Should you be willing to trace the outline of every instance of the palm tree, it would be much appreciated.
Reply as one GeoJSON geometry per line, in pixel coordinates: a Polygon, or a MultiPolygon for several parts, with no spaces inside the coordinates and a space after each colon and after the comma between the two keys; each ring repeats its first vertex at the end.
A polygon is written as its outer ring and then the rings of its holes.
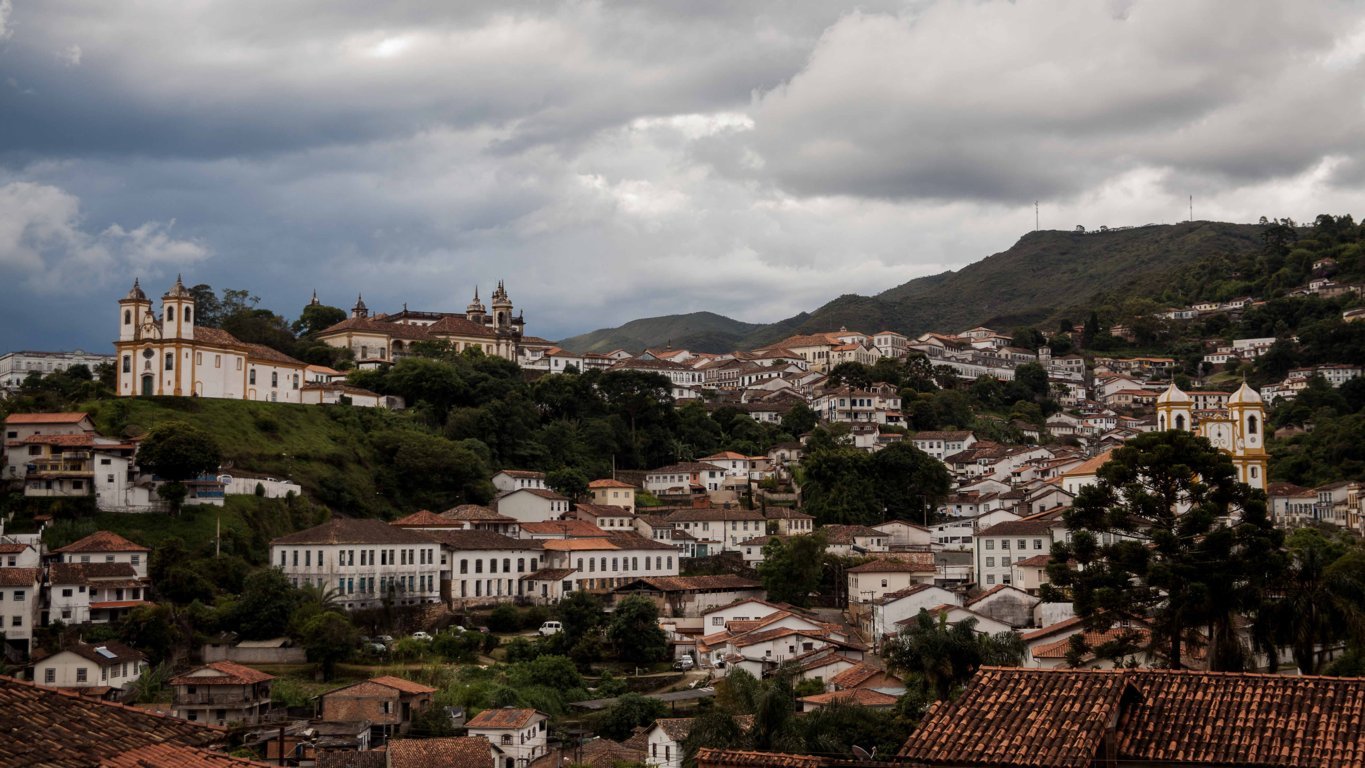
{"type": "MultiPolygon", "coordinates": [[[[1322,667],[1319,652],[1352,637],[1365,637],[1365,551],[1358,545],[1339,538],[1331,539],[1314,529],[1300,529],[1288,541],[1290,563],[1280,588],[1264,611],[1257,616],[1255,632],[1265,646],[1289,647],[1301,674],[1313,674],[1322,667]]],[[[1276,660],[1272,655],[1272,670],[1276,660]]]]}
{"type": "Polygon", "coordinates": [[[940,613],[936,618],[925,610],[921,610],[914,622],[886,644],[884,656],[890,666],[912,676],[916,676],[941,700],[948,699],[954,687],[968,679],[981,666],[983,658],[982,648],[975,631],[976,619],[968,619],[952,624],[947,623],[947,613],[940,613]]]}
{"type": "Polygon", "coordinates": [[[302,606],[314,606],[320,611],[344,612],[339,603],[343,595],[337,588],[309,583],[298,588],[301,596],[300,602],[302,606]]]}

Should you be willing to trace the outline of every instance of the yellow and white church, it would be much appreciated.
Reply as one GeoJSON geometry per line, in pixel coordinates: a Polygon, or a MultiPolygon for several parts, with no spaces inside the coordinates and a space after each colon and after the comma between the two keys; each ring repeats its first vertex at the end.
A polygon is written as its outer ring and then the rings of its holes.
{"type": "Polygon", "coordinates": [[[1229,454],[1237,471],[1239,480],[1255,488],[1264,489],[1267,481],[1268,457],[1264,445],[1266,414],[1265,405],[1259,393],[1244,382],[1229,398],[1224,408],[1196,409],[1193,399],[1173,383],[1156,399],[1157,428],[1162,431],[1175,429],[1193,432],[1207,439],[1215,447],[1229,454]]]}

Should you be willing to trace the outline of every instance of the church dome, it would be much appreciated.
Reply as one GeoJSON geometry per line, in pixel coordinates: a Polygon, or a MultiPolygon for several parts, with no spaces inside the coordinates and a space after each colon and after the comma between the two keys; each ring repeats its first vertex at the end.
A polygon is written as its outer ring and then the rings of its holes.
{"type": "Polygon", "coordinates": [[[183,284],[181,276],[177,274],[177,280],[170,290],[165,294],[163,298],[192,298],[192,294],[183,284]]]}
{"type": "Polygon", "coordinates": [[[1244,380],[1241,385],[1229,398],[1228,405],[1247,404],[1262,404],[1263,400],[1259,393],[1255,390],[1249,387],[1244,380]]]}
{"type": "Polygon", "coordinates": [[[146,301],[148,300],[146,295],[140,286],[139,280],[135,278],[135,281],[132,287],[124,299],[126,301],[146,301]]]}
{"type": "Polygon", "coordinates": [[[1188,394],[1183,391],[1172,382],[1166,390],[1158,397],[1156,401],[1158,405],[1172,403],[1188,403],[1192,402],[1188,394]]]}

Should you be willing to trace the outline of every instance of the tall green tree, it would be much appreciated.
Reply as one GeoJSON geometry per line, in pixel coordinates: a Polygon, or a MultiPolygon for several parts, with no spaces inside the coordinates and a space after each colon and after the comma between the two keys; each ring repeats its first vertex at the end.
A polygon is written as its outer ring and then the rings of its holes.
{"type": "Polygon", "coordinates": [[[809,605],[812,593],[818,589],[821,580],[825,542],[823,534],[817,530],[816,533],[784,539],[774,538],[763,547],[764,560],[756,568],[770,600],[804,607],[809,605]]]}
{"type": "Polygon", "coordinates": [[[1254,629],[1269,647],[1288,647],[1301,674],[1318,674],[1325,665],[1322,653],[1347,641],[1360,648],[1365,637],[1365,549],[1357,542],[1344,536],[1329,536],[1316,529],[1304,528],[1294,532],[1287,541],[1288,563],[1283,577],[1260,613],[1254,629]]]}
{"type": "Polygon", "coordinates": [[[872,456],[872,470],[878,483],[878,495],[889,518],[902,519],[928,524],[932,519],[934,511],[951,490],[951,478],[944,464],[920,450],[907,440],[884,448],[872,456]]]}
{"type": "Polygon", "coordinates": [[[167,481],[182,482],[216,470],[221,460],[221,451],[213,436],[193,424],[183,421],[167,421],[153,427],[139,444],[135,460],[144,471],[150,472],[167,481]]]}
{"type": "Polygon", "coordinates": [[[668,640],[658,623],[658,608],[654,602],[644,596],[629,596],[616,603],[607,630],[607,635],[622,660],[635,663],[648,663],[662,660],[668,655],[668,640]]]}
{"type": "Polygon", "coordinates": [[[1268,519],[1263,494],[1237,481],[1231,458],[1191,432],[1176,430],[1142,434],[1114,451],[1111,460],[1098,470],[1098,483],[1082,489],[1064,519],[1073,536],[1071,542],[1055,544],[1049,572],[1053,585],[1069,592],[1077,614],[1090,630],[1108,630],[1126,618],[1140,618],[1151,625],[1153,642],[1174,669],[1183,667],[1187,643],[1196,642],[1195,629],[1209,628],[1208,656],[1211,669],[1240,669],[1248,660],[1235,632],[1239,617],[1255,614],[1282,569],[1281,536],[1268,519]]]}
{"type": "Polygon", "coordinates": [[[303,625],[300,639],[310,661],[319,664],[324,681],[331,680],[337,664],[350,658],[359,643],[359,634],[347,616],[341,613],[326,611],[314,616],[303,625]]]}

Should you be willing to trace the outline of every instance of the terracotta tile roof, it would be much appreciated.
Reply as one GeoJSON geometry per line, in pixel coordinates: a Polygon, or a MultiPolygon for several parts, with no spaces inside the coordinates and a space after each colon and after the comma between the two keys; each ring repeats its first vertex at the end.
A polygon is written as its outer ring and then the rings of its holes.
{"type": "Polygon", "coordinates": [[[307,364],[274,349],[260,344],[243,342],[228,332],[220,329],[197,326],[194,331],[195,340],[206,344],[245,351],[249,358],[254,358],[270,362],[306,368],[307,364]]]}
{"type": "Polygon", "coordinates": [[[630,489],[634,489],[637,487],[630,484],[612,479],[600,479],[589,482],[589,489],[606,488],[630,489]]]}
{"type": "MultiPolygon", "coordinates": [[[[1144,628],[1114,627],[1104,631],[1077,633],[1082,635],[1088,647],[1092,648],[1130,636],[1140,648],[1146,647],[1150,640],[1150,632],[1144,628]]],[[[1037,645],[1029,650],[1029,655],[1036,659],[1066,659],[1071,646],[1072,636],[1067,636],[1054,641],[1037,645]]]]}
{"type": "Polygon", "coordinates": [[[1082,626],[1083,620],[1078,617],[1071,617],[1044,627],[1021,634],[1021,639],[1026,642],[1050,636],[1059,632],[1068,631],[1082,626]]]}
{"type": "Polygon", "coordinates": [[[625,764],[634,765],[643,763],[647,745],[633,736],[625,742],[619,743],[603,738],[597,738],[576,747],[570,746],[551,751],[531,763],[531,768],[558,768],[564,765],[586,766],[590,768],[614,768],[618,765],[625,764]]]}
{"type": "Polygon", "coordinates": [[[614,591],[634,591],[635,585],[642,584],[654,590],[665,592],[750,589],[761,590],[763,585],[754,580],[730,574],[720,575],[692,576],[642,577],[618,588],[614,591]]]}
{"type": "Polygon", "coordinates": [[[100,768],[233,768],[237,766],[269,766],[274,764],[245,759],[196,747],[170,743],[160,743],[142,746],[102,760],[99,764],[100,768]]]}
{"type": "Polygon", "coordinates": [[[627,508],[614,505],[606,505],[586,503],[578,503],[574,511],[595,517],[630,517],[634,514],[627,508]]]}
{"type": "Polygon", "coordinates": [[[75,553],[83,553],[150,552],[149,548],[135,543],[118,534],[108,531],[98,531],[54,551],[58,554],[75,553]]]}
{"type": "Polygon", "coordinates": [[[32,547],[30,544],[18,543],[0,542],[0,554],[19,554],[32,547]]]}
{"type": "Polygon", "coordinates": [[[1109,450],[1099,454],[1083,463],[1075,468],[1063,474],[1063,477],[1084,476],[1095,475],[1100,468],[1109,461],[1112,456],[1113,451],[1109,450]]]}
{"type": "Polygon", "coordinates": [[[501,515],[489,508],[481,505],[467,504],[457,506],[440,513],[441,517],[451,520],[480,521],[516,522],[515,519],[501,515]]]}
{"type": "Polygon", "coordinates": [[[889,593],[875,602],[880,605],[885,605],[930,589],[935,588],[935,586],[930,584],[917,584],[906,588],[889,593]]]}
{"type": "Polygon", "coordinates": [[[41,568],[16,568],[0,568],[0,586],[7,587],[32,587],[41,580],[41,568]]]}
{"type": "Polygon", "coordinates": [[[61,649],[55,653],[41,655],[37,658],[49,658],[63,652],[69,652],[79,656],[100,666],[110,666],[130,662],[136,663],[145,660],[145,656],[134,648],[115,641],[91,644],[78,641],[61,649]]]}
{"type": "Polygon", "coordinates": [[[829,679],[829,683],[839,688],[856,688],[862,683],[878,674],[882,671],[865,663],[860,662],[829,679]]]}
{"type": "Polygon", "coordinates": [[[383,748],[360,752],[350,749],[343,749],[319,751],[316,758],[315,768],[387,768],[388,762],[387,751],[383,748]]]}
{"type": "Polygon", "coordinates": [[[677,550],[673,546],[664,542],[645,537],[635,533],[614,533],[608,532],[606,537],[617,549],[626,550],[677,550]]]}
{"type": "Polygon", "coordinates": [[[251,685],[275,679],[274,676],[231,661],[217,661],[202,666],[172,678],[167,682],[172,685],[230,685],[234,686],[251,685]],[[193,673],[211,670],[217,674],[197,675],[193,673]]]}
{"type": "Polygon", "coordinates": [[[847,569],[846,573],[935,573],[935,566],[931,563],[924,563],[901,560],[875,560],[847,569]]]}
{"type": "Polygon", "coordinates": [[[489,741],[481,737],[444,737],[424,739],[394,739],[389,741],[386,748],[389,768],[427,768],[433,766],[457,766],[461,768],[491,768],[494,764],[489,741]]]}
{"type": "Polygon", "coordinates": [[[523,575],[518,578],[522,581],[560,581],[567,578],[578,571],[570,567],[561,569],[542,569],[533,573],[523,575]]]}
{"type": "Polygon", "coordinates": [[[497,730],[521,728],[526,726],[538,714],[537,710],[520,708],[504,707],[504,708],[484,710],[466,723],[466,727],[470,729],[493,729],[497,730]]]}
{"type": "Polygon", "coordinates": [[[87,413],[71,412],[64,412],[60,413],[15,413],[5,416],[5,424],[10,425],[33,424],[75,424],[89,417],[87,413]]]}
{"type": "Polygon", "coordinates": [[[522,522],[519,527],[523,533],[564,537],[601,537],[605,535],[605,531],[589,522],[575,519],[575,520],[546,521],[542,522],[522,522]]]}
{"type": "Polygon", "coordinates": [[[391,522],[390,525],[398,527],[454,527],[460,525],[460,523],[427,510],[422,510],[391,522]]]}
{"type": "Polygon", "coordinates": [[[114,579],[136,580],[136,571],[130,563],[53,563],[49,569],[48,580],[51,585],[88,584],[94,581],[114,579]]]}
{"type": "Polygon", "coordinates": [[[506,493],[499,497],[499,501],[509,496],[521,493],[526,493],[551,501],[568,501],[567,497],[565,497],[551,490],[535,488],[521,488],[506,493]]]}
{"type": "Polygon", "coordinates": [[[1053,527],[1049,521],[1043,520],[1021,519],[1001,522],[979,532],[976,537],[1001,536],[1035,536],[1050,535],[1053,527]]]}
{"type": "Polygon", "coordinates": [[[897,697],[867,688],[855,688],[851,689],[819,694],[800,698],[802,702],[818,705],[827,705],[833,703],[838,703],[869,707],[887,707],[894,706],[897,701],[897,697]]]}
{"type": "MultiPolygon", "coordinates": [[[[216,744],[224,739],[223,731],[186,721],[64,691],[47,688],[0,675],[0,765],[90,768],[106,764],[131,765],[111,762],[127,754],[158,745],[188,749],[216,744]]],[[[199,760],[203,756],[197,751],[184,753],[185,760],[153,759],[144,764],[152,768],[197,764],[189,759],[199,760]]],[[[197,763],[201,765],[234,765],[226,760],[218,763],[197,763]]],[[[239,765],[253,765],[244,760],[239,765]]]]}
{"type": "Polygon", "coordinates": [[[674,475],[692,474],[705,471],[718,472],[722,473],[726,472],[725,468],[702,462],[683,462],[650,470],[645,474],[650,475],[659,475],[663,474],[674,475]]]}
{"type": "Polygon", "coordinates": [[[761,521],[765,520],[762,513],[754,510],[737,509],[683,509],[672,512],[667,518],[669,523],[690,522],[743,521],[761,521]]]}
{"type": "Polygon", "coordinates": [[[551,539],[542,541],[545,551],[566,551],[617,550],[616,546],[603,537],[593,538],[551,539]]]}
{"type": "Polygon", "coordinates": [[[538,479],[542,480],[546,477],[545,472],[510,469],[503,469],[494,474],[503,474],[514,478],[527,479],[538,479]]]}
{"type": "Polygon", "coordinates": [[[515,539],[492,531],[478,530],[430,530],[420,533],[425,537],[440,544],[444,547],[458,551],[491,550],[542,550],[546,541],[531,539],[515,539]]]}
{"type": "Polygon", "coordinates": [[[430,544],[429,539],[419,532],[396,527],[376,519],[343,518],[335,517],[320,525],[273,539],[271,545],[394,544],[430,544]]]}
{"type": "Polygon", "coordinates": [[[792,508],[787,508],[775,507],[767,509],[765,514],[767,519],[772,520],[782,519],[799,520],[814,520],[813,516],[798,511],[792,508]]]}
{"type": "Polygon", "coordinates": [[[1297,767],[1351,768],[1365,765],[1365,679],[1163,670],[1034,670],[983,668],[954,703],[937,705],[910,736],[899,755],[930,765],[1085,767],[1105,757],[1101,752],[1107,739],[1114,745],[1112,758],[1122,762],[1197,765],[1255,765],[1297,767]]]}
{"type": "Polygon", "coordinates": [[[1028,567],[1046,567],[1051,561],[1051,556],[1046,554],[1041,555],[1037,555],[1021,560],[1015,562],[1014,565],[1028,567]]]}
{"type": "Polygon", "coordinates": [[[821,768],[825,763],[824,759],[812,756],[737,750],[700,748],[696,757],[698,768],[821,768]]]}
{"type": "Polygon", "coordinates": [[[370,682],[393,688],[407,694],[426,694],[435,693],[437,689],[418,683],[394,676],[385,675],[369,679],[370,682]]]}

